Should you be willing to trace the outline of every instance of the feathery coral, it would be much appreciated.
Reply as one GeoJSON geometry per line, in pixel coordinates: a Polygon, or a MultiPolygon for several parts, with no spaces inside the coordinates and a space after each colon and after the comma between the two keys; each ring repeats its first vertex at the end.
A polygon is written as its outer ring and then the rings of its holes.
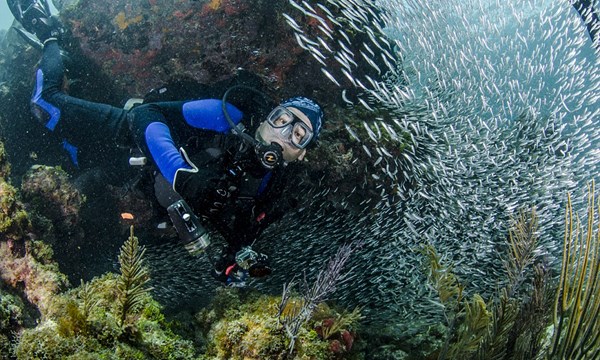
{"type": "Polygon", "coordinates": [[[145,287],[149,280],[149,273],[143,262],[143,257],[145,252],[145,248],[139,246],[138,238],[134,236],[133,226],[131,226],[129,237],[122,247],[119,257],[121,276],[118,278],[117,287],[119,291],[119,299],[121,307],[120,312],[120,323],[122,327],[125,323],[126,319],[129,314],[133,313],[139,309],[142,303],[144,294],[152,289],[145,287]]]}

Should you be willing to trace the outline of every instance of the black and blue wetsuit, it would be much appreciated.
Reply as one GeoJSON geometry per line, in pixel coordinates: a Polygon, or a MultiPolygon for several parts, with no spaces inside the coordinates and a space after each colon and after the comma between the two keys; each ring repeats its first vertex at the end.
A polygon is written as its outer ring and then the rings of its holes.
{"type": "MultiPolygon", "coordinates": [[[[36,81],[31,103],[33,112],[46,128],[59,136],[74,163],[78,164],[78,150],[93,144],[113,146],[133,145],[139,147],[168,183],[172,185],[177,169],[191,168],[178,149],[184,147],[195,165],[199,168],[198,176],[202,179],[193,190],[194,198],[186,198],[186,194],[180,194],[199,216],[206,218],[226,239],[234,251],[252,242],[267,225],[281,217],[284,211],[281,202],[276,201],[282,191],[283,182],[279,173],[265,169],[260,165],[252,148],[244,145],[239,137],[225,133],[230,128],[222,111],[222,101],[217,99],[159,102],[140,105],[128,111],[114,106],[87,101],[67,95],[62,89],[64,69],[57,41],[50,41],[45,45],[41,62],[36,74],[36,81]],[[216,194],[222,194],[225,189],[228,195],[224,198],[217,198],[220,206],[214,207],[216,194]]],[[[226,104],[232,120],[236,123],[250,116],[231,104],[226,104]]],[[[269,109],[261,109],[260,116],[269,109]]]]}

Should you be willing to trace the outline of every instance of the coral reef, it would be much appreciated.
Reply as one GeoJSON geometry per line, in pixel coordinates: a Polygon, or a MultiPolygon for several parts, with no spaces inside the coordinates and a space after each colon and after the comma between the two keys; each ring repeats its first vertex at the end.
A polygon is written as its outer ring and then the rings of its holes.
{"type": "MultiPolygon", "coordinates": [[[[199,341],[206,350],[205,359],[280,359],[289,357],[289,339],[277,317],[277,308],[281,300],[279,297],[250,292],[245,293],[235,289],[224,288],[219,290],[211,306],[200,311],[196,316],[200,329],[199,341]]],[[[316,308],[311,318],[298,331],[294,355],[290,358],[299,359],[360,359],[360,354],[355,343],[357,324],[360,316],[349,316],[350,313],[339,312],[321,302],[316,308]],[[330,329],[327,338],[323,335],[326,329],[330,329]],[[341,326],[334,326],[337,321],[341,326]]],[[[302,301],[298,296],[290,298],[290,304],[302,301]]]]}
{"type": "Polygon", "coordinates": [[[7,359],[11,357],[12,347],[12,343],[14,342],[15,334],[21,330],[25,324],[27,315],[25,309],[25,305],[19,297],[11,294],[0,287],[0,358],[7,359]]]}
{"type": "Polygon", "coordinates": [[[108,273],[78,287],[48,299],[41,323],[34,328],[23,330],[15,349],[15,357],[21,358],[76,359],[88,358],[119,359],[196,359],[195,350],[191,342],[183,339],[171,331],[159,305],[143,287],[143,282],[130,281],[140,279],[134,275],[143,273],[142,260],[143,251],[139,251],[137,241],[132,232],[121,253],[122,275],[108,273]],[[142,289],[133,294],[128,290],[142,289]],[[125,290],[122,284],[132,284],[125,290]],[[113,291],[117,287],[121,291],[113,291]],[[140,284],[143,288],[135,287],[140,284]]]}
{"type": "MultiPolygon", "coordinates": [[[[69,28],[72,40],[65,45],[71,53],[81,53],[101,68],[103,73],[118,82],[118,86],[131,94],[143,94],[155,87],[183,79],[190,79],[200,83],[212,83],[231,76],[243,68],[259,75],[270,83],[274,91],[281,97],[299,93],[337,101],[338,87],[329,82],[313,82],[322,76],[320,69],[321,64],[299,46],[282,13],[294,14],[292,5],[286,2],[237,0],[201,1],[124,1],[120,0],[105,4],[89,1],[80,1],[62,7],[61,16],[65,25],[69,28]]],[[[320,34],[320,23],[308,16],[298,16],[296,21],[308,24],[310,34],[320,34]]],[[[350,39],[367,35],[351,32],[350,39]]],[[[324,10],[317,8],[316,13],[325,18],[324,10]]],[[[353,42],[349,40],[347,47],[354,48],[353,42]]],[[[329,57],[328,63],[339,65],[329,57]]],[[[364,62],[362,58],[355,58],[358,63],[364,62]]],[[[332,27],[331,22],[325,20],[328,27],[332,27]]],[[[377,73],[373,70],[372,76],[376,79],[377,73]]]]}
{"type": "Polygon", "coordinates": [[[38,308],[43,315],[46,311],[49,304],[54,296],[67,286],[68,283],[66,277],[60,272],[57,264],[52,261],[52,251],[49,246],[40,241],[30,240],[26,240],[22,242],[8,241],[0,241],[0,275],[4,283],[23,292],[27,300],[38,308]]]}
{"type": "Polygon", "coordinates": [[[29,221],[21,203],[17,200],[16,189],[6,181],[10,173],[10,164],[7,159],[4,144],[0,141],[0,233],[3,237],[3,241],[16,240],[23,236],[29,227],[29,221]]]}
{"type": "MultiPolygon", "coordinates": [[[[403,144],[381,140],[378,109],[362,116],[357,109],[338,113],[329,134],[321,137],[324,146],[308,156],[309,171],[300,190],[308,200],[291,221],[271,231],[261,241],[274,244],[280,280],[307,268],[305,259],[324,259],[332,246],[352,238],[367,238],[356,283],[344,293],[346,302],[370,303],[378,299],[370,313],[391,322],[390,314],[409,320],[419,317],[443,318],[442,307],[450,319],[444,326],[413,321],[411,332],[391,326],[382,335],[399,346],[373,351],[370,358],[413,357],[536,358],[550,339],[554,355],[578,358],[578,343],[594,353],[599,347],[584,336],[598,334],[597,321],[585,304],[597,304],[598,294],[594,276],[598,269],[582,266],[597,263],[593,250],[577,253],[595,244],[595,235],[575,242],[566,235],[564,253],[572,256],[565,259],[556,305],[547,307],[550,272],[544,259],[531,256],[530,231],[512,233],[509,245],[504,243],[507,215],[521,203],[537,204],[549,260],[562,249],[552,248],[561,193],[597,170],[594,148],[598,138],[595,124],[593,94],[598,74],[596,66],[571,66],[581,52],[580,42],[557,32],[574,33],[569,26],[553,26],[567,14],[557,9],[539,14],[554,28],[542,32],[552,41],[513,41],[520,28],[504,18],[481,25],[489,31],[471,31],[469,4],[443,8],[432,17],[420,16],[436,8],[425,2],[404,10],[392,1],[384,22],[369,24],[373,18],[365,16],[364,29],[383,27],[392,30],[407,19],[411,22],[396,44],[410,61],[406,85],[398,82],[396,91],[386,87],[370,94],[395,111],[380,124],[398,124],[400,140],[411,145],[405,154],[403,144]],[[441,297],[435,302],[424,296],[428,290],[415,270],[419,256],[412,249],[426,238],[441,252],[431,281],[441,297]],[[557,93],[556,74],[568,84],[554,100],[542,94],[557,93]],[[492,45],[484,51],[472,46],[484,39],[492,45]],[[505,247],[513,252],[509,261],[498,256],[505,247]],[[498,287],[503,287],[493,300],[481,301],[498,287]],[[360,216],[346,218],[341,211],[351,208],[360,216]],[[433,21],[443,14],[463,21],[433,21]],[[576,105],[585,116],[571,116],[571,107],[576,105]],[[499,35],[495,44],[480,34],[499,35]],[[520,108],[533,109],[532,114],[516,115],[520,108]],[[462,263],[454,269],[443,260],[462,263]],[[503,60],[496,64],[486,61],[495,56],[503,60]],[[351,193],[348,203],[335,201],[351,193]],[[558,322],[547,329],[552,314],[558,322]],[[364,124],[346,118],[364,117],[364,124]],[[302,192],[304,186],[315,188],[313,192],[302,192]],[[386,173],[394,186],[389,192],[386,173]],[[516,81],[503,81],[507,73],[516,81]],[[538,70],[531,82],[532,66],[538,70]],[[380,193],[380,201],[368,202],[380,193]],[[552,339],[545,330],[554,331],[552,339]]],[[[275,97],[298,91],[330,102],[342,89],[323,85],[320,67],[306,51],[300,51],[288,32],[278,30],[288,2],[247,2],[236,0],[186,1],[72,1],[62,14],[71,33],[65,45],[86,71],[69,73],[85,85],[72,94],[117,104],[125,92],[141,94],[163,82],[192,79],[194,83],[210,82],[233,73],[240,67],[251,68],[270,82],[275,97]]],[[[13,166],[20,174],[36,156],[55,161],[50,152],[31,151],[46,139],[22,109],[30,93],[29,73],[38,55],[34,50],[21,48],[19,53],[2,52],[3,64],[14,64],[12,75],[4,72],[0,89],[0,127],[11,140],[6,150],[21,157],[13,166]]],[[[50,254],[45,248],[25,247],[31,227],[14,189],[5,181],[1,184],[0,229],[16,258],[28,251],[50,254]]],[[[245,313],[233,311],[237,316],[221,323],[225,336],[216,330],[206,336],[223,342],[211,349],[213,357],[242,354],[256,357],[257,350],[247,343],[255,327],[258,334],[269,333],[245,313]]],[[[43,336],[56,330],[74,344],[89,331],[86,319],[93,319],[98,303],[90,294],[90,284],[83,284],[80,304],[65,303],[64,315],[38,329],[43,336]]],[[[313,352],[321,356],[326,336],[331,350],[356,346],[351,331],[331,333],[337,314],[308,330],[306,336],[322,340],[313,352]]],[[[101,345],[119,340],[112,350],[116,357],[142,357],[148,353],[122,344],[116,315],[98,338],[101,345]]],[[[294,12],[290,15],[303,25],[305,33],[315,39],[318,20],[294,12]]],[[[351,28],[356,11],[336,15],[341,27],[351,28]]],[[[94,344],[77,354],[80,358],[97,356],[94,344]]],[[[52,350],[63,351],[64,346],[48,342],[52,350]]],[[[359,72],[339,76],[344,82],[359,72]]],[[[512,8],[513,18],[526,15],[512,8]]],[[[136,326],[126,336],[137,337],[136,326]]],[[[306,329],[298,333],[300,347],[306,329]]],[[[357,10],[353,2],[347,2],[349,10],[357,10]]],[[[19,280],[16,286],[31,293],[19,280]]],[[[536,22],[522,22],[536,28],[536,22]]]]}
{"type": "Polygon", "coordinates": [[[21,202],[17,198],[17,194],[16,189],[2,178],[0,178],[0,233],[5,241],[17,240],[23,237],[29,229],[30,223],[26,212],[21,202]]]}
{"type": "MultiPolygon", "coordinates": [[[[2,177],[0,183],[0,276],[5,284],[22,292],[28,301],[39,308],[42,313],[46,310],[49,299],[67,284],[66,278],[59,272],[57,264],[52,261],[53,251],[49,246],[33,237],[30,220],[24,206],[18,199],[16,189],[2,177]]],[[[8,169],[7,165],[3,164],[3,168],[8,169]]]]}
{"type": "Polygon", "coordinates": [[[72,237],[82,237],[84,231],[80,227],[80,210],[85,201],[85,197],[71,182],[67,173],[59,167],[55,167],[40,165],[35,165],[24,175],[21,186],[21,193],[25,202],[29,205],[40,215],[50,220],[60,235],[72,237]]]}
{"type": "Polygon", "coordinates": [[[53,297],[50,308],[43,321],[37,327],[23,331],[15,350],[16,358],[80,359],[85,358],[126,359],[195,359],[193,347],[189,341],[183,340],[171,331],[157,303],[147,293],[140,302],[140,310],[125,333],[120,325],[119,296],[114,291],[120,276],[108,273],[66,293],[53,297]]]}
{"type": "MultiPolygon", "coordinates": [[[[9,175],[10,166],[0,151],[0,166],[3,170],[0,179],[0,276],[2,282],[0,289],[0,351],[3,358],[9,358],[8,354],[11,350],[10,344],[14,341],[15,336],[33,317],[45,314],[53,297],[68,285],[65,275],[61,274],[56,263],[52,260],[53,254],[51,247],[41,241],[36,240],[32,232],[31,223],[24,206],[18,198],[16,189],[5,180],[9,175]]],[[[0,150],[4,150],[1,142],[0,150]]]]}

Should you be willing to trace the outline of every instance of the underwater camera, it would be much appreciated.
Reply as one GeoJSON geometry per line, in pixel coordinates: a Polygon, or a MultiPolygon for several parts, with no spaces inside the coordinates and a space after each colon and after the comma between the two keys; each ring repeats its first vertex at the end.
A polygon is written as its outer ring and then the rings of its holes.
{"type": "Polygon", "coordinates": [[[248,272],[251,277],[262,277],[270,275],[273,269],[270,267],[267,255],[257,252],[253,250],[249,247],[244,247],[239,251],[236,254],[235,260],[238,265],[239,266],[248,272]]]}
{"type": "Polygon", "coordinates": [[[210,243],[208,231],[201,225],[200,220],[193,212],[187,203],[183,200],[178,200],[167,208],[169,216],[179,236],[180,241],[191,255],[196,255],[203,251],[210,243]]]}

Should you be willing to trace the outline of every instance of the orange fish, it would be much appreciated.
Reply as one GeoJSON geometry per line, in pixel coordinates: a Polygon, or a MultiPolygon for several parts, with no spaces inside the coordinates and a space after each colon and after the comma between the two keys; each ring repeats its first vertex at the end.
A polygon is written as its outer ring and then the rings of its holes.
{"type": "Polygon", "coordinates": [[[122,219],[125,220],[132,220],[134,219],[134,215],[130,213],[125,212],[120,214],[122,219]]]}

